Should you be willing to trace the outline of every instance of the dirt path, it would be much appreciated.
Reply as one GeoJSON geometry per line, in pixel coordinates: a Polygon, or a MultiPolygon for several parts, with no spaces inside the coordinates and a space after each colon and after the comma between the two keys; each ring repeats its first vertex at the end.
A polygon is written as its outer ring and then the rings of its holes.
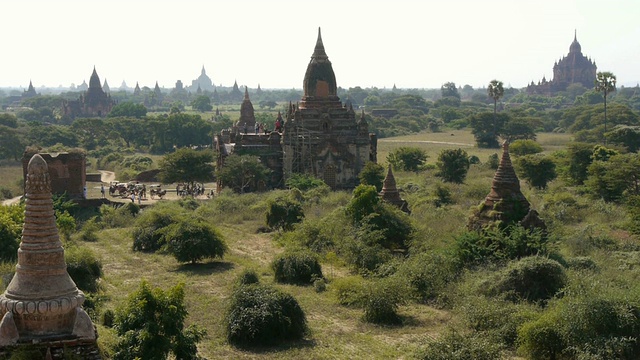
{"type": "Polygon", "coordinates": [[[381,142],[385,142],[404,143],[428,143],[435,144],[452,145],[459,146],[474,147],[474,144],[465,143],[449,142],[436,141],[422,140],[390,140],[380,139],[377,141],[381,142]]]}
{"type": "Polygon", "coordinates": [[[13,205],[19,203],[20,200],[22,196],[18,196],[11,199],[9,199],[2,201],[2,205],[7,206],[13,205]]]}
{"type": "Polygon", "coordinates": [[[115,180],[115,173],[111,171],[101,170],[99,170],[97,171],[101,173],[101,181],[104,183],[109,183],[115,180]]]}

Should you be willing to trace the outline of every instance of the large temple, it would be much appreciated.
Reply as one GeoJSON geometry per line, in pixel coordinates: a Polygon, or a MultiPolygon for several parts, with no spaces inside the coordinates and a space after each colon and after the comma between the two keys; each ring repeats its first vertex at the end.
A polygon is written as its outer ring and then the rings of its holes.
{"type": "MultiPolygon", "coordinates": [[[[242,133],[239,126],[222,132],[216,138],[217,148],[222,157],[219,161],[219,166],[223,166],[225,156],[233,152],[242,153],[251,153],[259,156],[265,165],[272,170],[271,186],[282,186],[287,177],[295,173],[312,175],[322,180],[333,189],[352,189],[358,184],[358,176],[367,161],[377,162],[377,140],[374,134],[370,134],[364,114],[357,116],[352,106],[343,105],[337,94],[337,82],[332,66],[325,51],[319,28],[317,41],[303,81],[303,97],[298,104],[289,104],[282,126],[269,134],[242,133]]],[[[248,101],[248,94],[245,90],[245,102],[248,101]]]]}
{"type": "Polygon", "coordinates": [[[549,82],[545,77],[536,84],[532,81],[527,87],[527,93],[532,94],[549,95],[553,95],[561,91],[565,91],[570,84],[579,84],[589,89],[594,87],[597,68],[595,62],[583,55],[581,50],[581,46],[577,39],[577,32],[570,46],[569,54],[555,63],[553,69],[553,79],[549,82]]]}
{"type": "Polygon", "coordinates": [[[64,100],[62,106],[62,112],[63,116],[73,119],[77,117],[105,117],[111,110],[115,103],[111,98],[111,96],[104,91],[97,73],[95,67],[90,79],[88,89],[80,97],[78,100],[68,101],[64,100]]]}
{"type": "Polygon", "coordinates": [[[197,79],[193,80],[191,86],[190,90],[195,92],[197,88],[199,88],[203,91],[212,91],[216,88],[215,87],[211,79],[206,73],[204,66],[203,66],[201,70],[201,74],[200,75],[197,79]]]}

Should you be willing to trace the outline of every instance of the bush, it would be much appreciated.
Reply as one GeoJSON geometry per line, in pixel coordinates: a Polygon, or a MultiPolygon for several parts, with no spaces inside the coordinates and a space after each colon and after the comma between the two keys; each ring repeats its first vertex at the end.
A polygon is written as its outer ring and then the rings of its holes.
{"type": "Polygon", "coordinates": [[[172,209],[164,207],[156,207],[144,212],[135,222],[135,226],[132,232],[133,242],[133,251],[155,252],[165,245],[164,229],[178,221],[178,214],[172,209]]]}
{"type": "Polygon", "coordinates": [[[293,173],[287,178],[284,185],[291,189],[295,188],[301,191],[307,191],[315,188],[324,187],[328,186],[323,181],[310,174],[303,174],[293,173]]]}
{"type": "Polygon", "coordinates": [[[459,266],[452,257],[444,254],[432,252],[424,252],[412,256],[400,265],[397,272],[397,276],[407,281],[409,287],[413,297],[422,303],[426,303],[437,299],[446,286],[457,278],[459,270],[459,266]]]}
{"type": "Polygon", "coordinates": [[[385,176],[385,170],[383,166],[372,161],[368,161],[365,165],[361,171],[358,176],[361,184],[370,185],[375,186],[377,191],[380,192],[382,189],[385,176]]]}
{"type": "Polygon", "coordinates": [[[269,201],[269,202],[266,214],[266,224],[269,228],[287,231],[292,230],[294,225],[300,222],[304,219],[304,212],[301,204],[296,201],[291,200],[287,198],[279,198],[274,201],[269,201]]]}
{"type": "Polygon", "coordinates": [[[410,171],[417,172],[426,161],[427,157],[426,152],[421,149],[413,147],[401,147],[389,153],[387,157],[387,162],[390,163],[395,170],[410,171]]]}
{"type": "Polygon", "coordinates": [[[102,275],[102,265],[101,261],[97,259],[95,253],[88,248],[84,247],[71,246],[65,249],[65,260],[67,264],[67,271],[72,279],[80,290],[91,292],[96,292],[99,288],[99,280],[102,275]]]}
{"type": "Polygon", "coordinates": [[[288,341],[298,340],[304,337],[308,331],[306,317],[295,298],[274,288],[255,284],[243,286],[236,290],[231,297],[225,318],[225,327],[227,340],[233,345],[241,347],[269,346],[288,341]]]}
{"type": "Polygon", "coordinates": [[[109,328],[113,327],[115,318],[115,314],[112,309],[107,309],[102,313],[101,317],[101,321],[102,325],[108,328],[109,328]]]}
{"type": "Polygon", "coordinates": [[[446,182],[463,183],[470,166],[469,159],[467,152],[459,148],[460,149],[448,149],[442,150],[439,154],[437,162],[438,171],[435,175],[441,178],[446,182]]]}
{"type": "Polygon", "coordinates": [[[339,278],[330,283],[339,304],[345,306],[362,307],[365,296],[365,282],[360,276],[347,276],[349,277],[339,278]]]}
{"type": "Polygon", "coordinates": [[[520,226],[509,226],[504,229],[494,228],[486,229],[481,232],[472,231],[463,233],[455,238],[454,253],[458,262],[467,266],[471,266],[486,263],[515,259],[532,255],[544,255],[550,253],[550,246],[548,237],[541,230],[528,230],[520,226]]]}
{"type": "Polygon", "coordinates": [[[405,302],[404,294],[406,293],[401,283],[394,278],[384,278],[384,279],[373,281],[369,287],[363,300],[364,313],[363,320],[370,323],[391,325],[401,323],[401,318],[397,312],[399,305],[405,302]]]}
{"type": "Polygon", "coordinates": [[[556,261],[543,257],[533,256],[512,262],[502,271],[498,275],[487,289],[488,293],[494,295],[500,294],[509,300],[516,301],[522,299],[534,302],[547,300],[551,298],[563,288],[567,282],[567,278],[563,267],[556,261]]]}
{"type": "Polygon", "coordinates": [[[496,153],[490,155],[487,161],[487,166],[491,169],[495,170],[498,168],[500,160],[498,154],[496,153]]]}
{"type": "Polygon", "coordinates": [[[164,240],[162,242],[167,243],[167,252],[173,255],[176,260],[180,262],[188,262],[195,263],[203,259],[208,258],[213,259],[217,257],[222,258],[227,250],[227,247],[221,234],[217,229],[201,220],[186,217],[181,219],[176,223],[170,225],[162,230],[164,240]]]}
{"type": "Polygon", "coordinates": [[[474,333],[468,334],[462,334],[453,330],[449,330],[438,339],[430,341],[424,349],[419,350],[416,357],[419,359],[430,360],[493,360],[502,358],[501,353],[501,346],[492,342],[491,339],[474,333]]]}
{"type": "Polygon", "coordinates": [[[516,140],[509,144],[509,152],[515,156],[521,156],[540,153],[543,151],[542,146],[534,140],[527,139],[529,140],[516,140]]]}
{"type": "Polygon", "coordinates": [[[451,191],[449,187],[445,185],[440,183],[436,183],[432,191],[433,202],[436,207],[439,207],[453,203],[451,191]]]}
{"type": "Polygon", "coordinates": [[[258,284],[259,282],[259,277],[256,271],[252,269],[245,269],[237,278],[235,282],[238,287],[240,286],[254,284],[258,284]]]}
{"type": "Polygon", "coordinates": [[[320,264],[316,256],[309,252],[298,251],[300,252],[295,252],[285,253],[276,257],[271,264],[275,277],[275,281],[283,283],[298,284],[302,285],[309,284],[316,279],[323,278],[320,264]]]}
{"type": "Polygon", "coordinates": [[[637,298],[631,299],[627,291],[622,295],[615,295],[592,292],[574,297],[566,297],[558,301],[539,318],[523,325],[518,332],[519,351],[524,355],[532,359],[549,359],[553,358],[580,359],[640,359],[640,343],[636,335],[640,332],[640,303],[637,298]]]}
{"type": "Polygon", "coordinates": [[[197,344],[206,335],[206,331],[194,325],[184,328],[184,322],[188,314],[184,301],[184,285],[180,283],[167,291],[157,288],[151,289],[146,281],[142,281],[139,289],[135,292],[130,294],[125,304],[116,311],[115,322],[115,328],[120,340],[115,347],[113,359],[118,360],[128,360],[136,358],[145,359],[166,359],[171,352],[177,359],[198,359],[197,352],[197,344]]]}
{"type": "Polygon", "coordinates": [[[478,156],[475,155],[471,155],[469,158],[469,164],[473,165],[476,164],[480,164],[480,160],[478,156]]]}
{"type": "Polygon", "coordinates": [[[549,157],[538,155],[525,155],[518,158],[515,163],[520,177],[526,180],[531,186],[542,190],[547,187],[547,183],[553,180],[557,177],[555,162],[549,157]]]}
{"type": "Polygon", "coordinates": [[[82,230],[80,236],[80,240],[87,242],[95,242],[98,240],[97,231],[99,230],[99,226],[97,222],[97,217],[93,217],[85,222],[82,227],[82,230]]]}
{"type": "Polygon", "coordinates": [[[0,260],[3,261],[14,262],[17,258],[17,253],[19,246],[23,223],[24,223],[24,205],[13,205],[11,206],[0,206],[0,260]]]}
{"type": "Polygon", "coordinates": [[[5,199],[9,199],[13,198],[13,196],[12,192],[8,189],[0,186],[0,200],[5,199]]]}

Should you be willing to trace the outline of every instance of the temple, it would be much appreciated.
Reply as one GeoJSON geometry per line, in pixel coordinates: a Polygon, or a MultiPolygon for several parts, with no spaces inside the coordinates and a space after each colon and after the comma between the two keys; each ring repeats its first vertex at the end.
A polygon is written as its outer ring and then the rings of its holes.
{"type": "Polygon", "coordinates": [[[8,357],[23,347],[41,352],[41,359],[65,359],[69,358],[102,359],[96,341],[98,332],[82,306],[85,298],[83,292],[79,290],[67,272],[63,249],[56,226],[47,164],[41,156],[36,154],[29,160],[25,190],[26,202],[25,217],[15,274],[0,298],[0,313],[2,317],[0,324],[0,356],[8,357]]]}
{"type": "Polygon", "coordinates": [[[581,46],[577,40],[577,31],[574,35],[574,39],[570,46],[569,54],[555,63],[553,69],[553,79],[549,82],[545,77],[536,84],[532,81],[527,87],[527,93],[531,94],[550,95],[554,95],[559,92],[566,90],[569,85],[574,84],[580,84],[588,89],[593,88],[595,83],[597,68],[595,62],[583,55],[581,51],[581,46]]]}
{"type": "Polygon", "coordinates": [[[406,200],[402,199],[397,188],[395,178],[393,174],[391,164],[389,164],[388,168],[388,172],[383,182],[383,188],[379,194],[382,200],[397,207],[404,212],[410,215],[410,211],[408,207],[408,203],[406,200]]]}
{"type": "MultiPolygon", "coordinates": [[[[370,134],[364,113],[358,117],[352,106],[343,105],[337,95],[337,84],[334,72],[325,50],[319,28],[316,44],[305,74],[303,84],[304,94],[298,105],[290,103],[283,119],[280,113],[273,130],[259,135],[250,131],[242,135],[239,127],[222,131],[216,138],[216,148],[221,157],[217,162],[223,167],[224,157],[232,153],[250,153],[258,156],[272,172],[270,187],[280,187],[288,177],[294,174],[310,174],[322,180],[333,189],[352,189],[359,183],[358,176],[367,161],[377,162],[377,140],[374,134],[370,134]]],[[[241,121],[255,123],[255,118],[248,118],[249,106],[244,104],[248,99],[248,93],[246,89],[243,107],[246,114],[241,114],[241,121]]]]}
{"type": "Polygon", "coordinates": [[[203,64],[200,76],[196,79],[192,81],[191,87],[190,89],[191,91],[195,91],[198,87],[203,91],[213,91],[215,88],[211,79],[206,73],[206,71],[203,64]]]}
{"type": "Polygon", "coordinates": [[[62,112],[63,116],[73,119],[77,117],[105,117],[111,110],[115,103],[111,98],[111,96],[104,91],[97,73],[95,67],[92,73],[88,89],[82,94],[78,100],[69,101],[63,100],[62,107],[62,112]]]}
{"type": "Polygon", "coordinates": [[[21,95],[22,100],[23,99],[26,99],[34,97],[38,95],[33,85],[32,86],[32,81],[30,81],[28,89],[24,91],[21,95]]]}
{"type": "Polygon", "coordinates": [[[539,217],[537,211],[530,208],[530,204],[520,190],[520,183],[512,164],[509,153],[509,145],[507,141],[503,145],[503,153],[501,161],[495,174],[492,183],[491,191],[486,197],[484,201],[469,219],[467,226],[468,230],[481,230],[485,227],[493,225],[497,225],[502,227],[513,224],[519,224],[528,229],[537,228],[542,230],[546,230],[546,225],[539,217]]]}

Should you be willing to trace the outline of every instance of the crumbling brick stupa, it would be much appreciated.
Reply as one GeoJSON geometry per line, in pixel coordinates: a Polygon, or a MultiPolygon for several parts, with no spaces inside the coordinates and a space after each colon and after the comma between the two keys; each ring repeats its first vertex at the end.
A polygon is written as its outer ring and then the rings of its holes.
{"type": "Polygon", "coordinates": [[[546,230],[546,226],[543,220],[539,216],[536,210],[530,208],[530,204],[520,190],[520,183],[512,164],[509,153],[509,145],[507,141],[503,145],[503,152],[501,160],[492,182],[491,190],[479,207],[470,218],[467,225],[468,230],[480,230],[487,226],[495,224],[504,226],[512,224],[519,224],[528,229],[539,228],[537,229],[546,230]]]}
{"type": "Polygon", "coordinates": [[[102,359],[96,344],[97,333],[92,321],[82,307],[85,298],[83,292],[79,290],[67,272],[63,249],[55,221],[51,191],[51,186],[47,164],[41,156],[37,154],[29,160],[25,190],[26,204],[25,217],[15,274],[4,292],[0,297],[0,357],[9,355],[27,348],[31,351],[41,351],[43,359],[64,359],[69,358],[102,359]]]}
{"type": "Polygon", "coordinates": [[[395,206],[405,213],[410,214],[407,201],[401,198],[399,191],[398,191],[394,175],[393,174],[391,165],[389,163],[387,174],[383,182],[383,188],[379,194],[382,200],[395,206]]]}

